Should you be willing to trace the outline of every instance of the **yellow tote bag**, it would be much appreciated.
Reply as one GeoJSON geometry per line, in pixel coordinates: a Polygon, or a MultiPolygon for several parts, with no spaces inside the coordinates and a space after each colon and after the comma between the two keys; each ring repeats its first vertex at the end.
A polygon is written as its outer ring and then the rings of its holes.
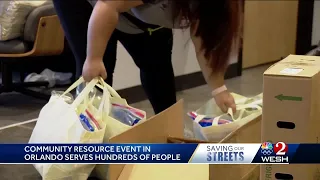
{"type": "MultiPolygon", "coordinates": [[[[106,129],[106,124],[103,120],[103,114],[108,114],[110,107],[109,96],[110,98],[109,92],[105,87],[103,90],[103,95],[99,109],[93,112],[92,113],[100,125],[101,129],[93,132],[87,131],[81,124],[77,110],[84,107],[89,107],[92,105],[84,103],[90,92],[99,82],[97,78],[88,83],[83,90],[77,97],[72,104],[66,103],[62,97],[52,96],[47,104],[42,109],[40,113],[35,127],[30,138],[29,143],[102,143],[106,129]]],[[[96,165],[90,164],[35,164],[34,166],[41,175],[44,180],[62,180],[69,179],[86,180],[96,165]]],[[[66,94],[84,82],[83,78],[78,79],[71,87],[66,90],[64,94],[66,94]]]]}
{"type": "Polygon", "coordinates": [[[262,114],[262,110],[261,106],[262,100],[262,94],[252,98],[247,98],[236,94],[232,94],[235,100],[237,107],[237,111],[234,115],[230,107],[227,113],[222,113],[219,108],[215,105],[213,100],[211,100],[205,105],[196,111],[199,114],[205,113],[205,115],[199,115],[197,117],[193,122],[193,127],[195,138],[198,139],[213,142],[218,142],[235,130],[240,127],[253,120],[262,114]],[[217,116],[213,121],[213,126],[203,127],[199,125],[199,121],[203,119],[206,115],[217,116]],[[219,118],[220,119],[227,116],[232,119],[233,122],[226,124],[218,125],[219,118]],[[255,110],[248,110],[253,109],[255,110]]]}
{"type": "MultiPolygon", "coordinates": [[[[133,127],[125,124],[119,121],[108,115],[105,115],[103,120],[106,124],[106,126],[104,138],[103,143],[108,143],[110,138],[111,138],[124,132],[133,127]]],[[[131,107],[127,102],[125,99],[121,98],[121,96],[110,86],[101,79],[100,78],[100,83],[98,86],[102,89],[107,89],[110,95],[110,104],[114,103],[117,104],[127,107],[131,107]]],[[[108,165],[102,164],[98,164],[94,169],[93,176],[98,178],[104,180],[108,178],[108,165]]],[[[140,111],[144,116],[145,117],[138,122],[140,123],[146,120],[146,112],[141,110],[140,111]]],[[[108,106],[111,107],[111,106],[112,105],[108,106]]]]}

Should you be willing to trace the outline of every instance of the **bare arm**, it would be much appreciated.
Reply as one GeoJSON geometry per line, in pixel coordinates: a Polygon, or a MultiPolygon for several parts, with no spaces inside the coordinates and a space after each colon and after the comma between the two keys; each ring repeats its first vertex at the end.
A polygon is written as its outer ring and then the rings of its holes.
{"type": "Polygon", "coordinates": [[[224,85],[224,77],[226,70],[227,69],[221,69],[221,71],[217,72],[212,72],[211,68],[207,65],[207,61],[202,51],[201,50],[201,39],[192,35],[194,34],[192,28],[190,28],[190,32],[191,38],[194,44],[197,58],[198,62],[203,74],[205,79],[207,83],[210,87],[213,90],[220,87],[224,85]]]}
{"type": "Polygon", "coordinates": [[[88,27],[87,42],[87,59],[93,60],[98,59],[96,60],[101,60],[103,56],[106,49],[107,44],[112,34],[118,23],[119,13],[127,11],[132,8],[144,3],[140,0],[99,0],[96,4],[92,13],[89,23],[88,27]]]}
{"type": "MultiPolygon", "coordinates": [[[[201,39],[197,37],[195,37],[192,28],[191,29],[190,34],[195,47],[197,57],[199,64],[200,67],[206,80],[212,91],[216,90],[217,88],[221,87],[225,84],[224,81],[224,76],[226,71],[226,67],[217,72],[212,72],[211,68],[207,65],[207,60],[204,56],[203,51],[201,51],[201,39]]],[[[230,108],[231,108],[233,112],[236,112],[236,106],[234,100],[234,99],[231,94],[227,91],[218,92],[218,94],[215,94],[214,97],[216,103],[220,108],[223,112],[227,112],[229,107],[230,108]]],[[[232,58],[232,53],[231,56],[232,58]]]]}

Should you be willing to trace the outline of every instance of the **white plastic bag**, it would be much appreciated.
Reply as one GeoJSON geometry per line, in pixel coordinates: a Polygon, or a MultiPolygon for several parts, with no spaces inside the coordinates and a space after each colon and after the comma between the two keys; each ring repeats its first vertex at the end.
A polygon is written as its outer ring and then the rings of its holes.
{"type": "Polygon", "coordinates": [[[215,120],[219,120],[222,117],[226,115],[230,116],[233,122],[225,124],[218,125],[213,123],[212,126],[205,127],[199,126],[199,122],[204,116],[199,115],[193,122],[193,127],[195,138],[198,139],[213,142],[218,142],[235,130],[240,127],[253,120],[262,114],[262,108],[260,107],[262,100],[262,96],[261,94],[253,98],[246,98],[232,93],[233,97],[235,98],[235,102],[237,106],[237,113],[233,114],[231,109],[228,109],[228,113],[222,113],[218,106],[214,102],[214,100],[211,100],[206,104],[196,111],[199,114],[211,115],[216,117],[215,120]],[[253,108],[258,109],[249,113],[245,110],[248,108],[253,108]]]}
{"type": "MultiPolygon", "coordinates": [[[[99,109],[95,109],[89,104],[90,100],[85,102],[91,90],[101,81],[95,79],[88,83],[84,89],[70,105],[60,96],[52,96],[47,104],[42,108],[36,125],[32,133],[29,143],[102,143],[106,129],[106,125],[105,121],[106,117],[109,113],[110,102],[109,101],[110,94],[106,88],[103,89],[103,95],[99,109]],[[89,107],[96,120],[100,123],[101,129],[97,129],[93,132],[85,130],[79,119],[79,114],[76,112],[81,109],[85,109],[89,107]]],[[[40,173],[44,180],[54,179],[57,180],[73,179],[82,180],[86,180],[92,171],[95,165],[89,164],[35,164],[34,166],[39,173],[40,173]]],[[[79,85],[85,81],[81,78],[73,84],[64,94],[68,93],[79,85]]]]}

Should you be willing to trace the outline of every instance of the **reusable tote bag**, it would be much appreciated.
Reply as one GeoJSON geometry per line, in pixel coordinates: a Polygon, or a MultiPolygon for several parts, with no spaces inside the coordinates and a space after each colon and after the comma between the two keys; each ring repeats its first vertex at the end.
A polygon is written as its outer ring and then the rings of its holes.
{"type": "MultiPolygon", "coordinates": [[[[119,105],[123,107],[125,107],[129,109],[134,109],[135,111],[139,111],[140,116],[141,120],[137,123],[140,123],[146,120],[146,112],[135,108],[130,106],[125,99],[121,98],[121,96],[109,85],[102,80],[101,80],[99,85],[97,85],[99,88],[108,90],[108,95],[110,95],[109,100],[110,98],[110,113],[112,112],[112,108],[114,104],[119,105]]],[[[109,115],[108,114],[108,119],[105,121],[106,125],[106,130],[104,138],[104,143],[108,143],[110,138],[120,134],[133,127],[129,125],[125,124],[114,118],[109,115]]],[[[95,104],[97,104],[96,101],[95,104]]]]}
{"type": "MultiPolygon", "coordinates": [[[[103,96],[98,110],[92,112],[93,115],[98,122],[101,129],[93,132],[88,131],[84,128],[79,119],[79,116],[76,111],[85,106],[91,109],[90,104],[85,104],[84,101],[88,96],[91,90],[100,82],[97,78],[88,83],[83,90],[71,104],[66,103],[61,95],[60,97],[52,96],[47,104],[42,109],[39,115],[37,123],[32,133],[29,143],[102,143],[106,129],[105,119],[108,119],[104,115],[109,113],[110,105],[109,99],[110,95],[107,89],[103,87],[103,96]]],[[[93,169],[95,165],[89,164],[35,164],[34,166],[39,173],[40,173],[44,180],[62,180],[69,179],[86,180],[93,169]]],[[[85,81],[81,78],[74,83],[71,87],[64,92],[65,95],[85,81]]]]}
{"type": "MultiPolygon", "coordinates": [[[[106,124],[106,129],[104,138],[103,143],[108,143],[110,138],[111,138],[124,132],[133,127],[125,124],[116,119],[115,119],[110,116],[109,115],[105,122],[106,124]]],[[[112,87],[107,84],[103,82],[103,85],[98,85],[98,87],[103,88],[103,86],[108,90],[111,97],[110,98],[110,103],[112,104],[116,104],[124,106],[125,107],[132,108],[134,108],[129,105],[128,104],[126,100],[122,98],[121,97],[112,87]]],[[[98,178],[103,180],[108,179],[108,165],[104,164],[98,164],[94,169],[93,175],[98,178]]],[[[142,115],[141,117],[144,117],[138,122],[140,123],[146,120],[146,112],[141,110],[139,110],[142,115]]],[[[112,108],[109,110],[112,111],[112,108]]]]}
{"type": "Polygon", "coordinates": [[[222,113],[216,105],[210,104],[214,101],[212,100],[195,112],[205,112],[206,115],[199,115],[194,119],[193,124],[193,128],[196,139],[204,140],[214,142],[218,142],[226,136],[241,126],[253,120],[262,114],[262,94],[252,98],[246,98],[240,95],[232,94],[234,96],[237,107],[237,111],[234,115],[230,107],[227,113],[222,113]],[[203,127],[198,123],[207,115],[214,116],[215,117],[212,122],[212,126],[203,127]],[[220,119],[230,119],[232,122],[225,124],[218,124],[220,119]]]}

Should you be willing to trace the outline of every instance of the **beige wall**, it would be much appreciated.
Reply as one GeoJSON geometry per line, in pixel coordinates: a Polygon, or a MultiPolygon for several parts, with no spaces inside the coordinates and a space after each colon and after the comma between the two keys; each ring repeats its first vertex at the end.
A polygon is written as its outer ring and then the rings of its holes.
{"type": "Polygon", "coordinates": [[[315,1],[314,4],[314,13],[313,24],[312,41],[312,45],[316,45],[320,40],[320,1],[315,1]]]}
{"type": "Polygon", "coordinates": [[[297,24],[298,5],[298,1],[256,1],[246,0],[245,5],[243,45],[243,68],[247,68],[256,66],[262,64],[270,63],[278,60],[282,57],[286,57],[287,55],[295,53],[295,48],[297,24]]]}

